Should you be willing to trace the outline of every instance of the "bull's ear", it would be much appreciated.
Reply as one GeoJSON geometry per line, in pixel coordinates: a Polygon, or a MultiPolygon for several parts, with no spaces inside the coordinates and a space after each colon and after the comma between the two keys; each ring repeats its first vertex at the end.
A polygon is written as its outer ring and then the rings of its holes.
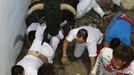
{"type": "Polygon", "coordinates": [[[70,5],[68,4],[63,3],[61,4],[60,5],[61,12],[63,10],[68,10],[75,15],[77,14],[75,9],[70,5]]]}
{"type": "Polygon", "coordinates": [[[37,4],[31,7],[28,12],[27,15],[29,15],[34,11],[39,10],[43,10],[44,8],[44,4],[42,3],[38,3],[40,4],[37,4]]]}

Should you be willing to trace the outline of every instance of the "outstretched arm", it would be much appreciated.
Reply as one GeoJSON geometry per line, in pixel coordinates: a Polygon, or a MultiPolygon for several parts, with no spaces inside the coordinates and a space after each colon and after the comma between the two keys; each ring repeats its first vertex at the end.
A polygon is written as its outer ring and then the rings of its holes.
{"type": "Polygon", "coordinates": [[[67,50],[67,49],[69,45],[69,41],[65,39],[63,45],[63,55],[61,60],[63,63],[64,64],[68,63],[67,50]]]}

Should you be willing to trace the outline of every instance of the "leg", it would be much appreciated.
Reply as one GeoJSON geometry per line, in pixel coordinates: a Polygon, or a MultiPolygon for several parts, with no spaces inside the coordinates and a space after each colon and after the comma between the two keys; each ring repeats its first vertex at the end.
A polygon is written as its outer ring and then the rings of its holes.
{"type": "Polygon", "coordinates": [[[60,41],[60,38],[56,36],[54,37],[52,37],[50,41],[50,44],[54,50],[55,51],[56,51],[56,47],[57,48],[60,41]]]}
{"type": "Polygon", "coordinates": [[[74,53],[75,58],[76,57],[80,57],[84,51],[86,47],[86,45],[84,44],[76,43],[74,53]]]}
{"type": "Polygon", "coordinates": [[[103,17],[105,13],[96,2],[97,1],[93,0],[91,4],[92,4],[93,8],[93,10],[97,12],[101,17],[103,17]]]}
{"type": "Polygon", "coordinates": [[[55,51],[56,49],[57,48],[60,41],[60,40],[64,38],[64,36],[62,32],[63,31],[59,31],[59,34],[56,36],[52,36],[54,37],[50,36],[49,39],[51,37],[50,44],[53,48],[55,51]]]}
{"type": "Polygon", "coordinates": [[[75,17],[80,18],[84,16],[86,12],[85,12],[87,9],[91,1],[92,0],[82,0],[78,3],[77,8],[77,16],[75,17]]]}
{"type": "Polygon", "coordinates": [[[120,10],[121,0],[112,0],[113,2],[111,9],[111,11],[116,13],[117,12],[120,10]]]}
{"type": "Polygon", "coordinates": [[[88,13],[92,8],[91,2],[92,3],[91,1],[88,7],[85,12],[86,13],[88,13]]]}
{"type": "Polygon", "coordinates": [[[118,5],[119,7],[121,3],[121,0],[112,0],[114,4],[118,5]]]}

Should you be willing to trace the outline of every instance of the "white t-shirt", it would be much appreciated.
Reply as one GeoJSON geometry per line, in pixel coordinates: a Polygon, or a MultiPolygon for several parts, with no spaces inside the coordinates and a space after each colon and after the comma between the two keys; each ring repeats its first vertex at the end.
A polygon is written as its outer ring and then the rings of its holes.
{"type": "Polygon", "coordinates": [[[113,56],[113,54],[112,56],[113,50],[110,48],[103,48],[100,53],[97,59],[95,66],[91,72],[92,73],[95,75],[124,75],[125,72],[125,74],[134,75],[134,61],[132,62],[131,63],[129,66],[123,69],[114,69],[111,64],[111,60],[113,56]]]}
{"type": "Polygon", "coordinates": [[[48,61],[48,63],[52,63],[52,58],[54,54],[54,50],[53,49],[48,43],[44,42],[42,46],[41,43],[43,43],[39,40],[37,39],[36,38],[32,44],[31,49],[30,47],[29,52],[31,50],[38,51],[43,54],[43,55],[47,57],[48,61]]]}
{"type": "Polygon", "coordinates": [[[81,29],[86,29],[88,33],[88,36],[86,41],[86,45],[89,53],[89,57],[92,57],[97,55],[96,52],[97,48],[97,44],[100,44],[103,37],[103,35],[100,31],[100,30],[97,29],[90,26],[82,26],[78,28],[76,28],[71,30],[66,38],[66,40],[68,40],[70,42],[75,39],[76,39],[77,35],[77,32],[81,29]]]}
{"type": "Polygon", "coordinates": [[[25,73],[25,75],[37,75],[37,74],[39,67],[43,65],[43,62],[39,59],[38,58],[31,55],[26,55],[23,59],[18,62],[17,65],[21,65],[24,69],[25,73]]]}
{"type": "MultiPolygon", "coordinates": [[[[25,71],[25,75],[37,75],[37,70],[38,72],[39,67],[43,65],[43,62],[38,58],[34,56],[30,55],[26,55],[23,59],[18,62],[17,65],[19,65],[23,66],[23,67],[25,71]]],[[[39,51],[41,53],[48,58],[48,63],[52,63],[52,59],[53,59],[54,52],[51,46],[45,42],[44,41],[43,45],[41,45],[41,41],[37,39],[35,39],[30,49],[31,50],[39,51]]]]}

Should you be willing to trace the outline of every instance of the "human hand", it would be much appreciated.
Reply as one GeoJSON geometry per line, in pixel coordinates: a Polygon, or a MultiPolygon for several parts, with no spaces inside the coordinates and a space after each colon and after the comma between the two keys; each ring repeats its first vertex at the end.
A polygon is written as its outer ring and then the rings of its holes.
{"type": "Polygon", "coordinates": [[[63,56],[61,60],[63,64],[68,64],[69,63],[68,58],[67,56],[63,56]]]}

